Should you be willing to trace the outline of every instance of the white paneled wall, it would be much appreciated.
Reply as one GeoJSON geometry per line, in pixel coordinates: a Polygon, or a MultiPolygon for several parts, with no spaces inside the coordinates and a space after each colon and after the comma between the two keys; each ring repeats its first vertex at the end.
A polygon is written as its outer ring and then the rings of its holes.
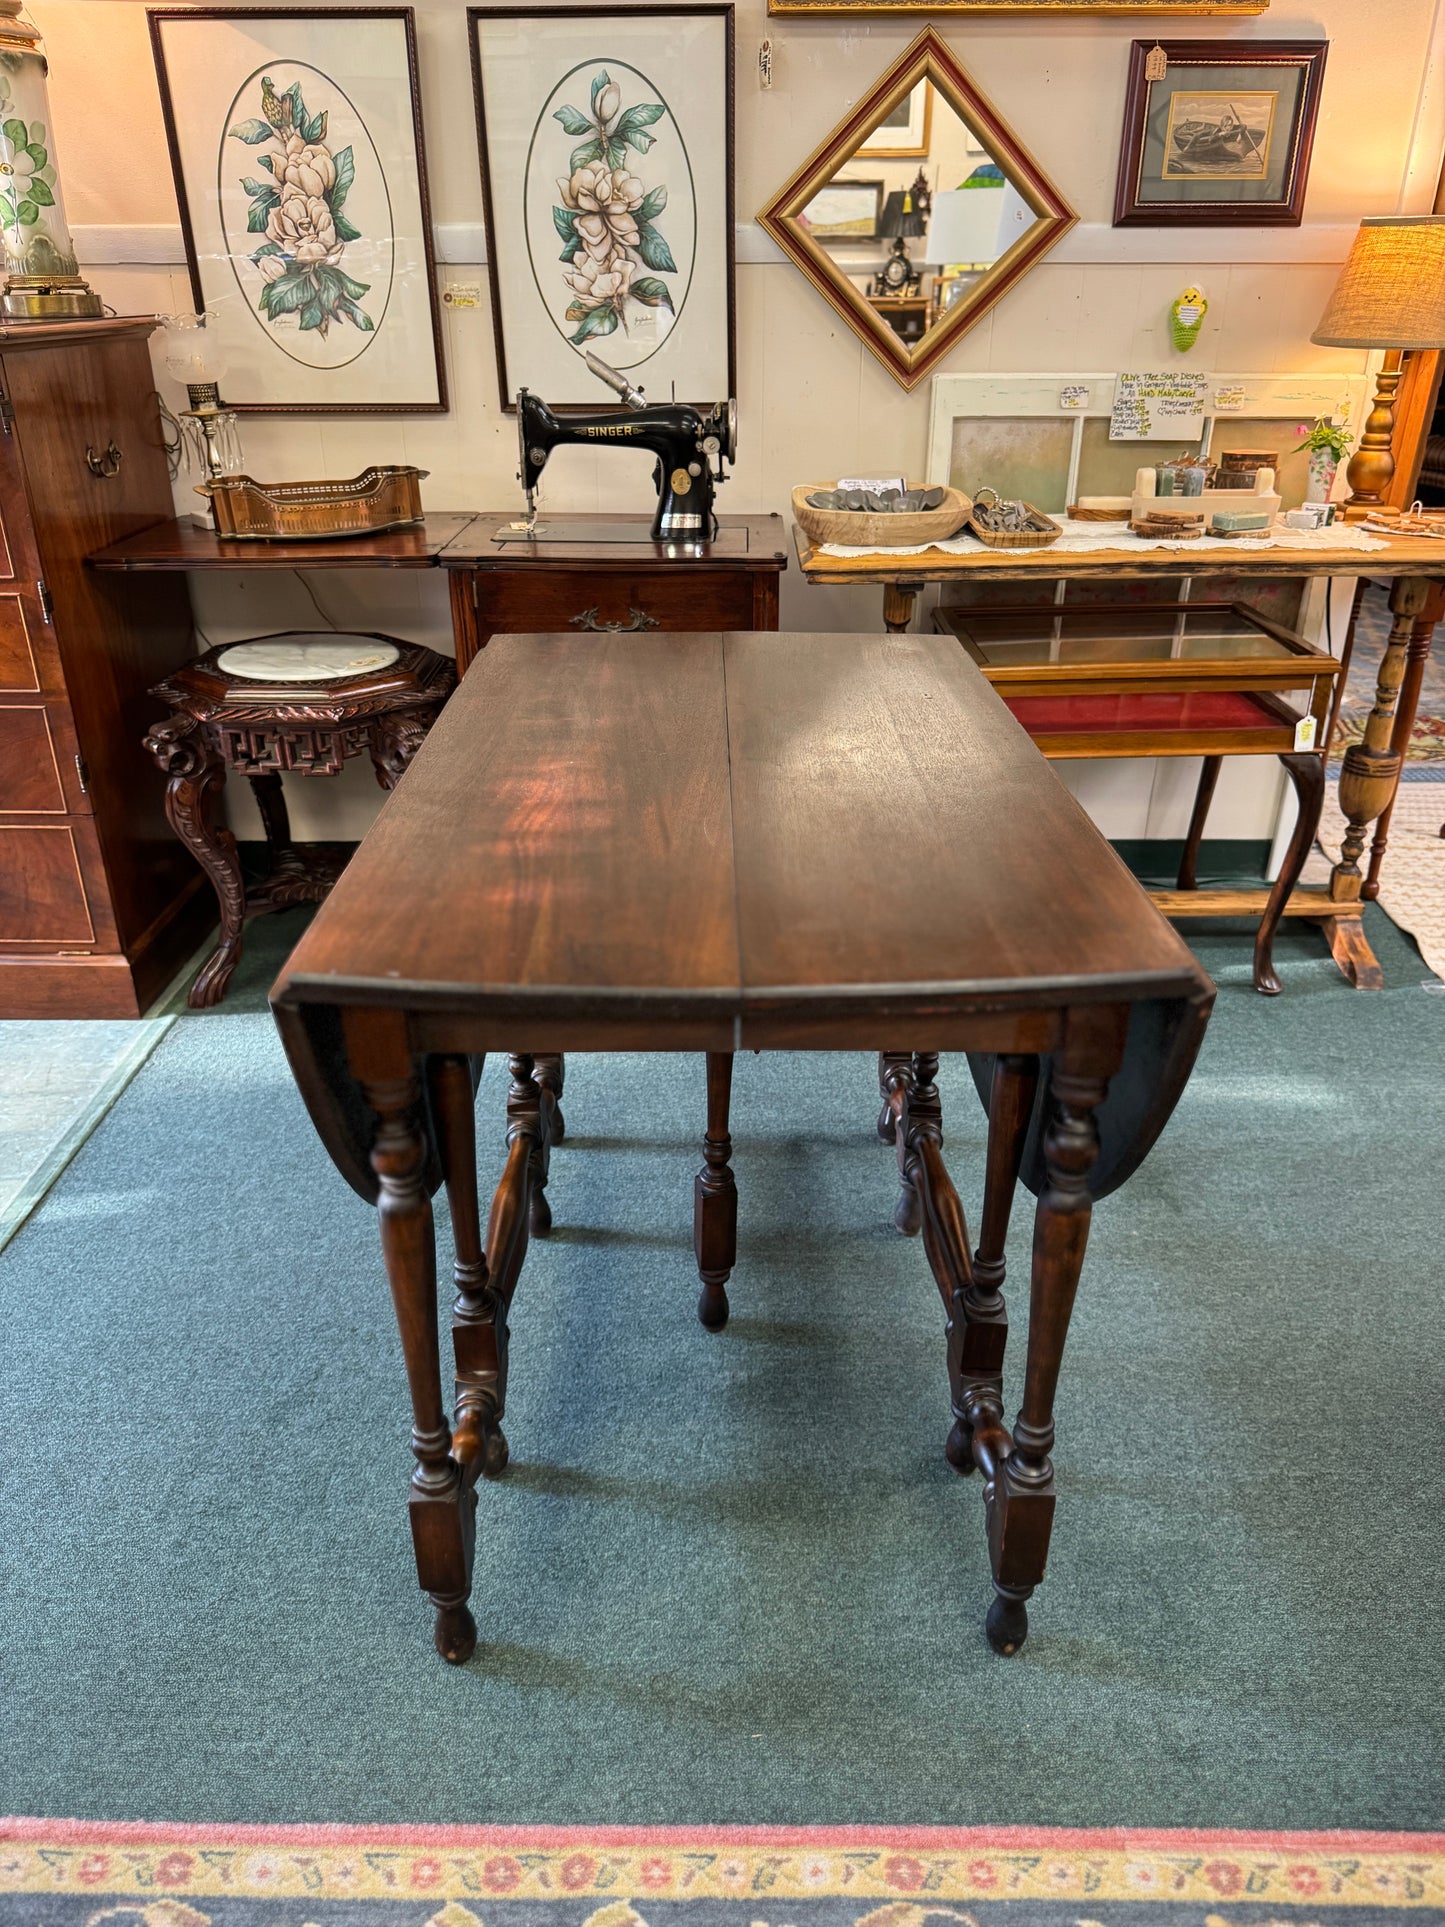
{"type": "MultiPolygon", "coordinates": [[[[1175,366],[1166,312],[1182,285],[1202,282],[1212,305],[1190,366],[1268,372],[1362,368],[1361,355],[1312,347],[1308,339],[1360,215],[1431,206],[1445,132],[1438,0],[1275,0],[1269,13],[1246,22],[1191,17],[1173,30],[1188,37],[1329,38],[1332,42],[1303,230],[1112,230],[1110,222],[1129,41],[1150,31],[1148,16],[938,18],[961,58],[1083,218],[1059,250],[956,347],[943,371],[1060,371],[1175,366]]],[[[752,223],[753,214],[922,24],[877,17],[768,20],[762,0],[739,0],[737,54],[738,361],[742,451],[723,509],[784,511],[794,482],[874,469],[923,473],[928,423],[927,384],[907,397],[752,223]],[[757,46],[766,33],[774,47],[772,91],[757,87],[757,46]]],[[[122,313],[190,306],[143,6],[132,0],[32,0],[31,13],[47,37],[56,128],[70,213],[94,286],[122,313]]],[[[250,470],[268,479],[351,474],[373,460],[411,460],[430,471],[423,498],[433,508],[508,506],[515,498],[515,427],[499,408],[488,305],[443,311],[452,413],[410,420],[246,418],[243,433],[250,470]]],[[[445,282],[480,282],[480,201],[463,0],[416,0],[429,165],[445,282]]],[[[1197,764],[1059,766],[1111,836],[1182,835],[1197,764]]],[[[439,574],[317,574],[311,584],[328,617],[450,647],[446,586],[439,574]]],[[[212,641],[317,620],[299,580],[258,576],[206,579],[196,590],[198,620],[212,641]]],[[[545,480],[551,507],[600,508],[602,488],[649,508],[648,462],[571,449],[554,458],[545,480]]],[[[295,823],[303,837],[359,834],[380,800],[367,770],[334,781],[288,784],[295,823]]],[[[1274,826],[1281,784],[1275,766],[1238,758],[1226,767],[1210,827],[1215,836],[1266,836],[1274,826]]],[[[784,627],[859,629],[878,625],[880,591],[811,591],[792,570],[783,582],[784,627]]],[[[255,833],[248,798],[238,801],[236,827],[255,833]]]]}

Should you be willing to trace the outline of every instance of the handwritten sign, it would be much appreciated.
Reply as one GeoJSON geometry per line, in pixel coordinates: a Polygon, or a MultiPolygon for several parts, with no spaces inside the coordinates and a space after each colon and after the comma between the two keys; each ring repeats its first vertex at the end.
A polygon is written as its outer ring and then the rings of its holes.
{"type": "Polygon", "coordinates": [[[1215,413],[1240,412],[1245,408],[1246,392],[1244,385],[1232,385],[1215,388],[1213,400],[1215,413]]]}
{"type": "Polygon", "coordinates": [[[1157,440],[1176,441],[1197,437],[1202,431],[1208,384],[1206,376],[1166,373],[1123,373],[1117,377],[1110,426],[1111,441],[1157,440]]]}
{"type": "Polygon", "coordinates": [[[1059,407],[1064,410],[1077,411],[1088,410],[1091,396],[1090,387],[1086,384],[1066,384],[1059,389],[1059,407]]]}

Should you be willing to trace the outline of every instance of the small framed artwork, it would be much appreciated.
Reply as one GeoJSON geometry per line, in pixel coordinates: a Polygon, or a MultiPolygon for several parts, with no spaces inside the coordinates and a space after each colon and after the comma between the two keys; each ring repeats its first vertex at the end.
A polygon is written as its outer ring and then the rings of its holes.
{"type": "Polygon", "coordinates": [[[227,365],[220,384],[228,407],[252,413],[437,413],[447,407],[412,10],[404,7],[251,8],[150,9],[149,23],[195,307],[211,313],[227,365]]]}
{"type": "Polygon", "coordinates": [[[928,158],[931,149],[933,104],[933,87],[927,79],[916,84],[879,122],[872,132],[860,142],[855,153],[875,159],[928,158]]]}
{"type": "Polygon", "coordinates": [[[1137,41],[1133,42],[1113,225],[1300,225],[1328,46],[1324,41],[1137,41]],[[1162,79],[1147,77],[1161,52],[1167,62],[1162,79]]]}
{"type": "Polygon", "coordinates": [[[607,393],[583,358],[591,353],[658,398],[713,404],[736,394],[732,98],[734,22],[732,5],[694,6],[472,6],[468,13],[500,396],[509,411],[523,386],[555,407],[598,406],[607,393]]]}
{"type": "Polygon", "coordinates": [[[854,180],[845,178],[830,181],[813,196],[797,218],[815,239],[877,239],[884,198],[884,182],[880,180],[854,180]]]}

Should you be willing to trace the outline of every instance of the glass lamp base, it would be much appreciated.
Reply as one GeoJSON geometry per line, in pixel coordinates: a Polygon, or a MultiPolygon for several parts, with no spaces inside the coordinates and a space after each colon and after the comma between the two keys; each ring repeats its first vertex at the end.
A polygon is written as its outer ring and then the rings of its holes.
{"type": "Polygon", "coordinates": [[[0,298],[0,314],[8,321],[51,321],[86,318],[101,319],[104,311],[101,299],[78,277],[73,280],[47,282],[13,278],[7,282],[0,298]]]}

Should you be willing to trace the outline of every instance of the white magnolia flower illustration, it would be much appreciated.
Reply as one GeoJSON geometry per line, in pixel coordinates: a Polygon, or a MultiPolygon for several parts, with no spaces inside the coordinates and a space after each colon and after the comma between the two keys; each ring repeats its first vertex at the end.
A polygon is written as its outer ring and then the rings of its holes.
{"type": "Polygon", "coordinates": [[[578,326],[569,339],[575,344],[625,328],[629,301],[673,312],[672,298],[660,274],[676,274],[676,264],[656,221],[668,203],[665,184],[649,189],[627,166],[629,149],[645,157],[656,139],[646,131],[667,111],[657,101],[623,109],[621,87],[601,70],[591,80],[590,115],[568,105],[553,114],[570,137],[588,136],[571,154],[569,176],[557,179],[558,200],[553,209],[554,223],[564,244],[561,259],[564,282],[572,294],[565,318],[578,326]]]}
{"type": "Polygon", "coordinates": [[[345,320],[367,333],[375,324],[360,302],[370,286],[353,279],[339,267],[347,244],[362,237],[343,212],[355,173],[353,150],[349,146],[334,152],[326,141],[328,111],[308,112],[299,81],[280,94],[268,75],[261,80],[260,115],[229,128],[229,135],[255,151],[256,174],[241,182],[249,198],[248,229],[265,238],[251,259],[262,280],[258,307],[272,324],[287,316],[296,316],[303,331],[316,329],[324,339],[333,325],[345,320]]]}

